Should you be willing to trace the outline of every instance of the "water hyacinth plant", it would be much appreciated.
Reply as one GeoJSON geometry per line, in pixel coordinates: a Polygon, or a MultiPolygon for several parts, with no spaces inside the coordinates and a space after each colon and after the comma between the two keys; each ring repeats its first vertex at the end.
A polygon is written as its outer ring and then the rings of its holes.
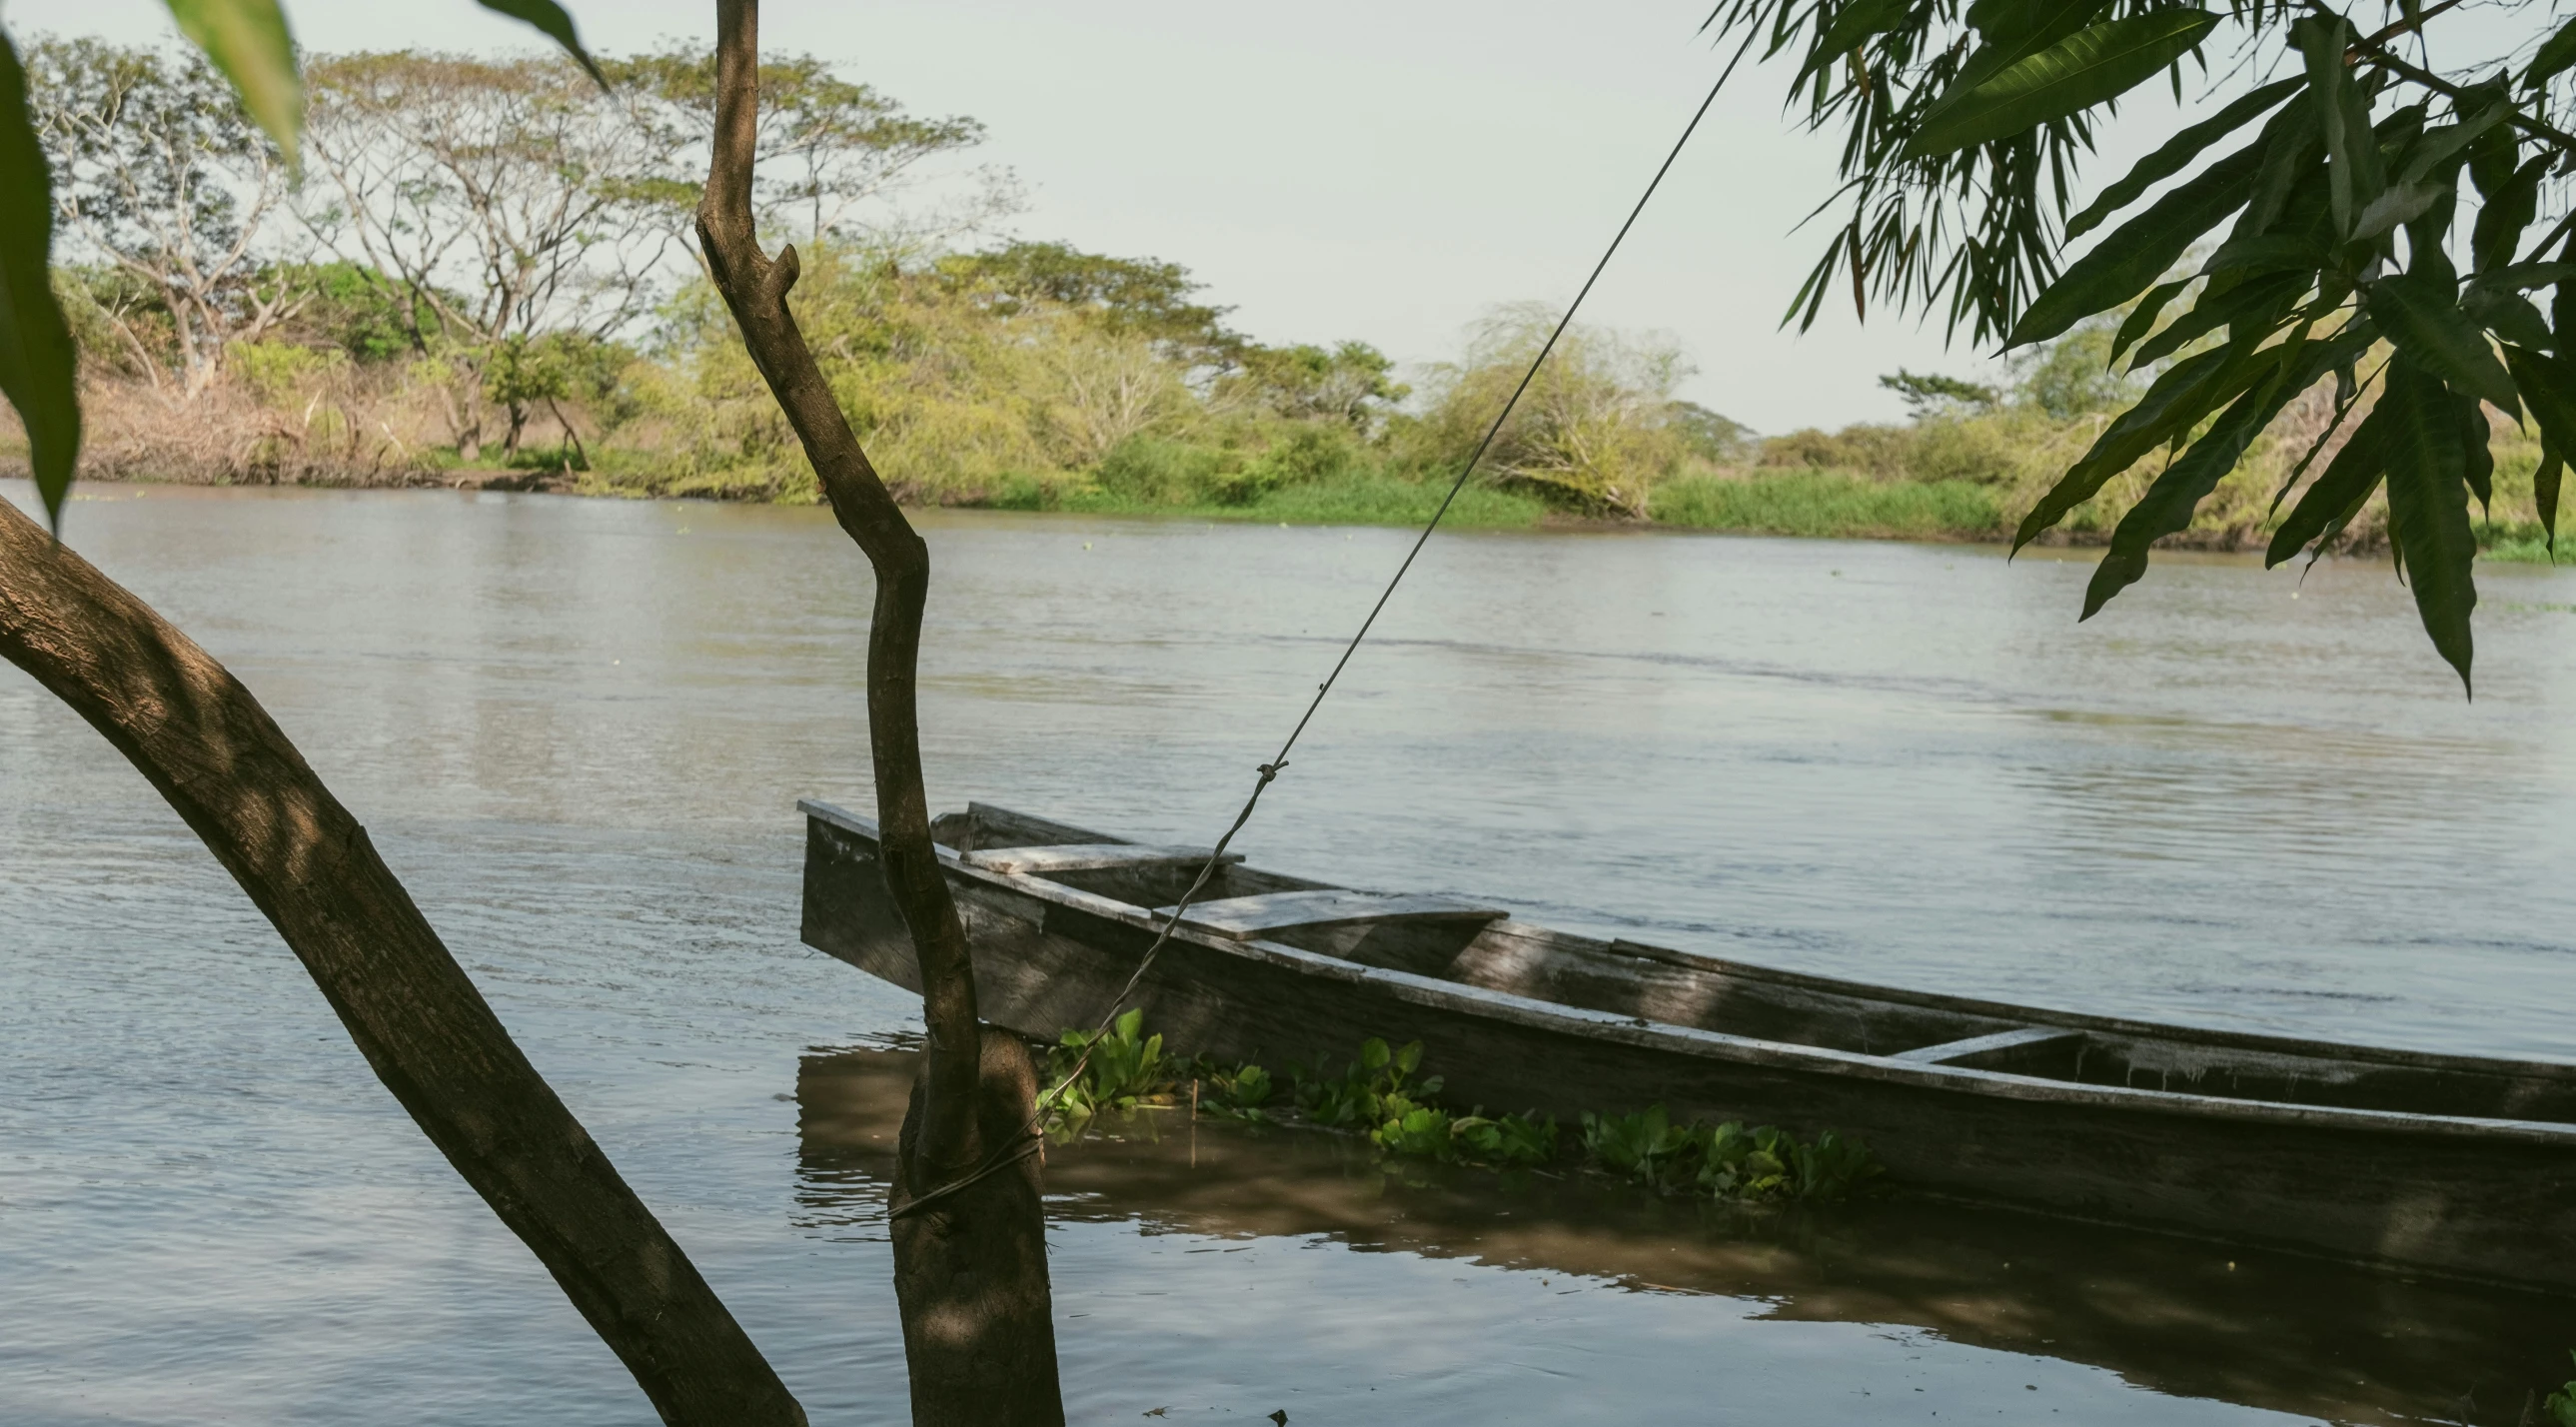
{"type": "MultiPolygon", "coordinates": [[[[1440,1101],[1441,1077],[1420,1077],[1425,1047],[1418,1041],[1395,1047],[1373,1036],[1339,1069],[1289,1063],[1284,1107],[1279,1080],[1259,1064],[1230,1065],[1199,1057],[1179,1062],[1164,1056],[1162,1036],[1144,1034],[1141,1011],[1128,1011],[1103,1032],[1067,1031],[1050,1053],[1050,1079],[1065,1084],[1050,1112],[1050,1129],[1077,1134],[1102,1111],[1129,1112],[1188,1103],[1199,1113],[1268,1124],[1286,1115],[1306,1125],[1361,1134],[1386,1155],[1500,1169],[1527,1169],[1559,1164],[1567,1152],[1556,1120],[1531,1113],[1490,1115],[1479,1105],[1463,1113],[1440,1101]]],[[[1827,1130],[1809,1142],[1776,1127],[1674,1122],[1661,1105],[1626,1115],[1585,1112],[1574,1151],[1579,1163],[1663,1193],[1701,1195],[1730,1200],[1842,1199],[1875,1185],[1884,1171],[1862,1143],[1827,1130]]]]}
{"type": "Polygon", "coordinates": [[[1052,1121],[1059,1126],[1079,1125],[1103,1110],[1131,1111],[1147,1104],[1171,1104],[1173,1077],[1166,1072],[1161,1034],[1142,1035],[1142,1011],[1130,1009],[1103,1031],[1066,1030],[1049,1055],[1049,1080],[1063,1086],[1052,1107],[1052,1121]]]}
{"type": "Polygon", "coordinates": [[[1810,1142],[1772,1126],[1748,1128],[1738,1121],[1714,1125],[1673,1123],[1663,1106],[1625,1115],[1584,1114],[1582,1143],[1585,1154],[1597,1167],[1663,1192],[1695,1192],[1732,1200],[1799,1199],[1840,1200],[1873,1186],[1885,1171],[1862,1143],[1827,1130],[1810,1142]]]}

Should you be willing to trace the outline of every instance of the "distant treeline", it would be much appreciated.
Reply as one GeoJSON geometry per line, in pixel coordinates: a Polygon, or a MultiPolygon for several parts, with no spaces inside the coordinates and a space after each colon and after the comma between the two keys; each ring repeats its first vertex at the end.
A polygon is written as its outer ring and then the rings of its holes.
{"type": "MultiPolygon", "coordinates": [[[[194,55],[45,38],[27,49],[31,106],[58,179],[58,281],[88,363],[88,475],[194,481],[407,484],[470,480],[608,493],[812,501],[814,480],[701,272],[692,219],[713,120],[711,59],[681,49],[608,61],[605,92],[567,61],[414,53],[313,56],[301,176],[296,176],[194,55]]],[[[798,243],[797,316],[876,466],[908,501],[1036,509],[1193,512],[1289,520],[1418,520],[1437,500],[1546,335],[1551,311],[1500,305],[1470,330],[1456,358],[1403,373],[1365,341],[1270,346],[1236,331],[1183,266],[994,236],[1021,205],[1011,175],[972,164],[985,130],[964,116],[925,118],[809,56],[783,56],[763,68],[760,207],[765,241],[798,243]]],[[[1764,438],[1675,394],[1692,369],[1670,338],[1577,327],[1524,399],[1456,515],[1470,524],[1601,517],[1804,534],[1995,536],[2083,449],[2131,387],[2105,372],[2108,330],[2082,330],[2023,362],[2008,390],[1899,372],[1912,420],[1764,438]]],[[[2273,487],[2323,424],[2330,392],[2294,404],[2195,531],[2208,543],[2242,542],[2266,521],[2273,487]]],[[[2499,500],[2528,489],[2531,458],[2500,444],[2499,500]]]]}

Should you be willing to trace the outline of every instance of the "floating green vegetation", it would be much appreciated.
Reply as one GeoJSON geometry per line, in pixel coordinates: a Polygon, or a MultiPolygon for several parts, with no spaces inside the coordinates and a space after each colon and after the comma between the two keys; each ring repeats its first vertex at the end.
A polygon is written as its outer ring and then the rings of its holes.
{"type": "Polygon", "coordinates": [[[1393,1154],[1500,1167],[1523,1167],[1548,1163],[1556,1157],[1558,1133],[1554,1120],[1518,1115],[1486,1116],[1481,1106],[1461,1116],[1435,1100],[1444,1083],[1438,1076],[1414,1082],[1423,1051],[1420,1041],[1392,1050],[1383,1039],[1370,1038],[1340,1073],[1311,1072],[1293,1061],[1290,1067],[1298,1106],[1313,1124],[1365,1131],[1372,1142],[1393,1154]]]}
{"type": "Polygon", "coordinates": [[[1055,1125],[1077,1127],[1103,1110],[1132,1111],[1149,1104],[1172,1104],[1174,1080],[1163,1055],[1163,1037],[1158,1033],[1148,1037],[1141,1035],[1142,1011],[1131,1010],[1116,1018],[1108,1029],[1098,1032],[1066,1030],[1049,1056],[1048,1081],[1063,1084],[1050,1112],[1055,1125]]]}
{"type": "MultiPolygon", "coordinates": [[[[2561,1390],[2550,1394],[2543,1407],[2546,1422],[2554,1427],[2576,1427],[2576,1380],[2569,1380],[2561,1390]]],[[[2571,1349],[2571,1360],[2576,1360],[2576,1349],[2571,1349]]]]}
{"type": "Polygon", "coordinates": [[[1673,1124],[1661,1105],[1625,1116],[1583,1115],[1582,1147],[1594,1163],[1664,1192],[1695,1191],[1726,1199],[1814,1198],[1843,1199],[1872,1186],[1885,1172],[1863,1143],[1826,1130],[1810,1142],[1772,1126],[1748,1128],[1739,1122],[1673,1124]]]}
{"type": "Polygon", "coordinates": [[[1776,1127],[1673,1122],[1662,1105],[1626,1115],[1584,1113],[1578,1139],[1569,1148],[1555,1119],[1533,1113],[1488,1115],[1481,1105],[1462,1112],[1441,1101],[1442,1078],[1421,1076],[1423,1045],[1370,1038],[1339,1068],[1289,1063],[1286,1087],[1261,1065],[1166,1058],[1161,1035],[1145,1035],[1140,1011],[1129,1011],[1103,1032],[1067,1031],[1049,1054],[1049,1081],[1065,1086],[1049,1110],[1048,1129],[1062,1137],[1080,1133],[1097,1114],[1190,1106],[1194,1112],[1268,1124],[1286,1120],[1362,1136],[1387,1155],[1498,1169],[1534,1169],[1571,1161],[1667,1194],[1694,1194],[1728,1200],[1843,1199],[1880,1185],[1885,1171],[1861,1142],[1827,1131],[1808,1141],[1776,1127]]]}

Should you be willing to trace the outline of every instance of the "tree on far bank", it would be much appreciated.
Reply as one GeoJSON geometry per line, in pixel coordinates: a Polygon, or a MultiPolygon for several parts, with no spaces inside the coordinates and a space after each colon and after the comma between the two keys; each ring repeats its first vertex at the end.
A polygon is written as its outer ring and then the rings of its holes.
{"type": "MultiPolygon", "coordinates": [[[[903,251],[932,246],[987,228],[1019,207],[1019,191],[1007,171],[983,169],[926,209],[893,206],[926,186],[930,161],[955,157],[984,143],[985,126],[967,115],[920,117],[872,86],[843,79],[829,63],[809,53],[769,56],[762,61],[753,201],[758,224],[812,241],[828,238],[903,251]]],[[[644,122],[667,131],[685,165],[661,180],[671,185],[674,220],[682,241],[695,246],[694,209],[706,149],[715,130],[718,90],[715,56],[676,43],[654,52],[603,62],[606,75],[644,122]]]]}
{"type": "Polygon", "coordinates": [[[286,164],[274,144],[247,119],[230,86],[200,55],[42,37],[27,50],[28,107],[54,180],[53,205],[71,255],[98,265],[67,280],[82,317],[112,333],[128,365],[160,390],[173,366],[177,398],[190,401],[212,385],[233,343],[257,341],[295,311],[302,294],[267,270],[262,231],[287,191],[286,164]]]}
{"type": "Polygon", "coordinates": [[[317,240],[384,287],[389,310],[408,316],[415,353],[440,371],[434,383],[461,459],[472,464],[486,438],[489,404],[497,400],[512,437],[527,419],[527,402],[515,389],[491,390],[492,369],[512,344],[563,329],[605,339],[646,314],[672,283],[666,259],[676,254],[671,189],[653,180],[673,169],[684,140],[636,121],[622,98],[600,88],[578,64],[559,58],[486,59],[405,52],[316,57],[305,71],[312,100],[304,148],[310,173],[299,193],[298,214],[317,240]]]}

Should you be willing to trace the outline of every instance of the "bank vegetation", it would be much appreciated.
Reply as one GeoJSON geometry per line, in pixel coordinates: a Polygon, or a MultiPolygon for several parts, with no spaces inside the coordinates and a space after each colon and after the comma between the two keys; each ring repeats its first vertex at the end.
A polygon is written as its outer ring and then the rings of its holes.
{"type": "MultiPolygon", "coordinates": [[[[594,494],[813,502],[817,485],[706,277],[691,220],[714,118],[711,62],[679,49],[607,61],[607,92],[562,58],[493,59],[410,52],[312,57],[303,172],[293,175],[200,61],[171,52],[47,38],[28,47],[32,105],[57,177],[58,281],[84,357],[87,478],[349,486],[462,484],[594,494]]],[[[975,163],[984,128],[965,116],[926,117],[804,55],[764,65],[759,220],[803,255],[796,313],[840,403],[890,484],[910,503],[1309,522],[1416,523],[1433,509],[1554,320],[1542,306],[1498,305],[1463,335],[1453,359],[1403,370],[1366,341],[1269,345],[1237,331],[1183,266],[1004,236],[1020,202],[1011,175],[975,163]]],[[[2109,368],[2115,313],[2024,357],[2004,385],[1894,372],[1909,419],[1763,437],[1677,395],[1694,371],[1670,337],[1576,327],[1542,372],[1451,517],[1464,525],[1631,522],[1794,535],[1999,539],[2143,385],[2109,368]]],[[[2291,403],[2177,541],[2217,549],[2261,545],[2334,408],[2327,384],[2291,403]]],[[[2482,533],[2493,554],[2537,555],[2531,436],[2494,423],[2494,503],[2482,533]]],[[[2161,466],[2152,456],[2068,518],[2061,539],[2097,541],[2161,466]]],[[[2187,296],[2142,347],[2160,361],[2190,352],[2187,296]]],[[[2338,537],[2350,549],[2385,541],[2376,501],[2338,537]]]]}

